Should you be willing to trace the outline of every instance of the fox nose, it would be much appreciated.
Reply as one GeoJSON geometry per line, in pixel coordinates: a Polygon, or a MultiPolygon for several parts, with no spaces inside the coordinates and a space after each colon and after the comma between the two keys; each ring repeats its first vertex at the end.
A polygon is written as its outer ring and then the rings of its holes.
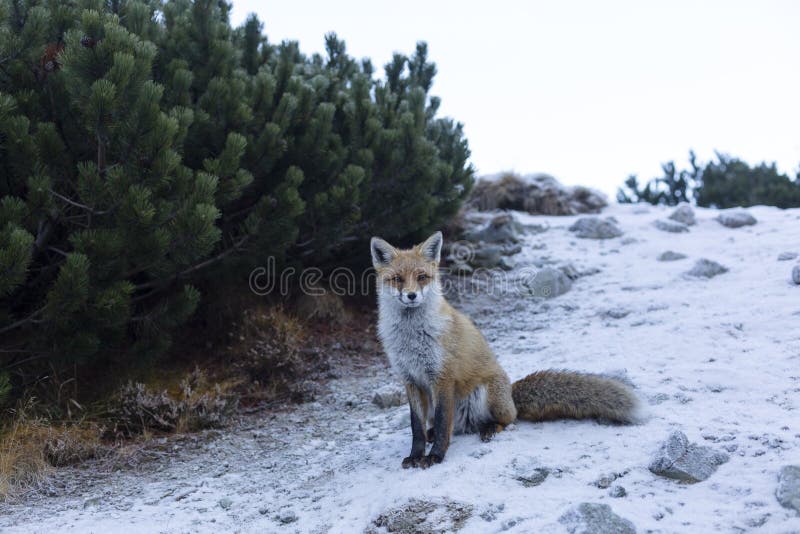
{"type": "Polygon", "coordinates": [[[412,301],[416,299],[416,293],[412,292],[406,295],[408,299],[412,301]]]}

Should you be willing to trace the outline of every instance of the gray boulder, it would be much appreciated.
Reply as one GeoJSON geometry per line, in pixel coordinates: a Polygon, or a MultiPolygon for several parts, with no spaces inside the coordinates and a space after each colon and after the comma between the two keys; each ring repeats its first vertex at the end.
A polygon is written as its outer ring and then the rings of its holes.
{"type": "Polygon", "coordinates": [[[523,283],[534,297],[551,298],[564,294],[571,289],[572,281],[562,270],[551,267],[544,267],[525,279],[523,283]]]}
{"type": "Polygon", "coordinates": [[[573,225],[569,227],[569,231],[574,232],[578,238],[595,239],[608,239],[618,237],[624,234],[622,230],[617,226],[616,221],[610,218],[602,219],[598,217],[580,217],[573,225]]]}
{"type": "Polygon", "coordinates": [[[800,265],[796,265],[793,267],[792,274],[792,279],[794,283],[800,285],[800,265]]]}
{"type": "Polygon", "coordinates": [[[674,430],[661,446],[650,462],[649,469],[654,474],[668,478],[694,483],[705,480],[715,472],[718,466],[728,461],[730,457],[725,453],[719,452],[707,447],[691,443],[683,432],[674,430]]]}
{"type": "Polygon", "coordinates": [[[512,215],[507,213],[496,216],[489,221],[486,226],[479,230],[468,232],[464,235],[466,240],[475,242],[500,243],[515,243],[519,241],[519,234],[523,232],[522,225],[516,221],[512,215]]]}
{"type": "Polygon", "coordinates": [[[673,261],[684,259],[688,256],[680,252],[669,251],[665,251],[658,256],[656,260],[664,262],[673,261]]]}
{"type": "Polygon", "coordinates": [[[790,465],[782,467],[778,476],[778,487],[776,491],[776,497],[780,504],[785,507],[800,512],[800,466],[796,465],[790,465]]]}
{"type": "Polygon", "coordinates": [[[676,221],[685,225],[690,226],[696,224],[695,214],[690,204],[685,203],[681,203],[676,209],[669,217],[670,220],[676,221]]]}
{"type": "Polygon", "coordinates": [[[701,257],[695,264],[691,270],[686,273],[689,276],[705,278],[711,278],[720,274],[726,273],[729,269],[716,262],[701,257]]]}
{"type": "Polygon", "coordinates": [[[654,222],[654,226],[660,230],[672,233],[684,233],[689,231],[688,226],[680,222],[669,220],[665,220],[659,219],[654,222]]]}
{"type": "Polygon", "coordinates": [[[788,261],[796,259],[798,256],[798,254],[794,252],[783,252],[778,255],[778,261],[788,261]]]}
{"type": "Polygon", "coordinates": [[[460,530],[473,513],[473,509],[471,505],[446,499],[427,500],[411,499],[407,503],[381,513],[364,532],[371,534],[376,534],[380,532],[387,532],[401,534],[443,534],[460,530]]]}
{"type": "Polygon", "coordinates": [[[472,257],[468,258],[468,263],[474,268],[480,268],[491,269],[499,266],[501,260],[503,249],[500,245],[486,245],[476,247],[473,251],[472,257]]]}
{"type": "Polygon", "coordinates": [[[551,215],[573,215],[583,213],[598,213],[609,203],[601,192],[581,186],[571,187],[562,185],[554,177],[544,174],[538,174],[521,177],[512,173],[484,177],[476,184],[468,201],[469,205],[483,211],[502,209],[525,211],[532,214],[551,215]]]}
{"type": "Polygon", "coordinates": [[[568,511],[559,518],[559,522],[564,525],[570,534],[635,534],[636,530],[632,522],[619,516],[613,512],[610,506],[606,504],[588,503],[582,503],[568,511]]]}
{"type": "Polygon", "coordinates": [[[721,224],[729,228],[737,228],[749,225],[754,225],[758,222],[754,217],[744,210],[737,210],[733,211],[728,211],[720,213],[715,219],[721,224]]]}

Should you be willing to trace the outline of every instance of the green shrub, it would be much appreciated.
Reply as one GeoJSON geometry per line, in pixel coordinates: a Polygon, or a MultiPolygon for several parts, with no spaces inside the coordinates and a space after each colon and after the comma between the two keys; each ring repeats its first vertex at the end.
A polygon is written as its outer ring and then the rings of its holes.
{"type": "Polygon", "coordinates": [[[304,56],[294,41],[270,45],[255,17],[236,30],[229,25],[229,4],[210,0],[138,1],[75,0],[71,2],[0,0],[0,211],[0,346],[48,354],[50,360],[86,361],[90,358],[156,354],[170,345],[170,333],[197,309],[204,279],[229,280],[272,255],[281,261],[324,264],[346,256],[376,232],[396,241],[415,239],[439,226],[456,211],[473,183],[461,125],[436,115],[440,100],[429,95],[435,70],[422,43],[411,57],[398,54],[386,68],[386,79],[376,79],[370,61],[355,62],[335,35],[326,36],[327,55],[304,56]]]}
{"type": "Polygon", "coordinates": [[[643,202],[654,204],[676,205],[681,202],[690,202],[694,200],[698,206],[724,208],[742,206],[767,205],[785,208],[800,206],[800,177],[794,180],[779,172],[774,164],[761,163],[752,167],[742,160],[716,152],[716,161],[710,161],[704,166],[698,165],[694,153],[690,152],[689,158],[691,169],[677,170],[673,161],[662,165],[664,176],[651,180],[641,188],[636,176],[630,176],[623,187],[618,190],[617,199],[620,203],[643,202]]]}

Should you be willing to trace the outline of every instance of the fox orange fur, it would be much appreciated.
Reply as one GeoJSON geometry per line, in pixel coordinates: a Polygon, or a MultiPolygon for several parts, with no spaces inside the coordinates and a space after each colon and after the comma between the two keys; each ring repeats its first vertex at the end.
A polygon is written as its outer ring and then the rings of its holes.
{"type": "Polygon", "coordinates": [[[411,453],[402,462],[403,467],[426,467],[443,461],[453,433],[478,432],[484,441],[518,418],[535,421],[563,418],[598,418],[624,423],[632,422],[637,404],[636,396],[622,383],[593,375],[562,371],[542,371],[531,374],[512,385],[485,339],[470,319],[452,307],[442,295],[438,269],[443,241],[442,232],[437,232],[422,243],[408,250],[399,250],[380,238],[371,239],[371,255],[376,272],[379,309],[378,334],[393,368],[404,381],[410,407],[412,439],[411,453]],[[430,452],[426,455],[426,442],[433,442],[430,452]]]}

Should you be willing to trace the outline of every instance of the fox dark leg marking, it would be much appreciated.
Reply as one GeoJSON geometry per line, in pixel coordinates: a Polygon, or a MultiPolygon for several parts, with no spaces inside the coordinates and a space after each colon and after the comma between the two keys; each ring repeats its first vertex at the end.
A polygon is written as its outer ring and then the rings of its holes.
{"type": "Polygon", "coordinates": [[[412,445],[410,455],[402,460],[402,468],[417,467],[420,465],[420,460],[424,457],[426,445],[426,435],[423,423],[426,414],[418,413],[418,411],[424,411],[423,398],[418,389],[412,385],[407,385],[406,389],[409,401],[412,436],[412,445]]]}
{"type": "Polygon", "coordinates": [[[442,462],[449,447],[451,437],[453,429],[455,402],[455,396],[453,391],[446,391],[439,394],[435,410],[434,419],[434,438],[433,445],[429,454],[420,460],[420,466],[424,468],[442,462]]]}

